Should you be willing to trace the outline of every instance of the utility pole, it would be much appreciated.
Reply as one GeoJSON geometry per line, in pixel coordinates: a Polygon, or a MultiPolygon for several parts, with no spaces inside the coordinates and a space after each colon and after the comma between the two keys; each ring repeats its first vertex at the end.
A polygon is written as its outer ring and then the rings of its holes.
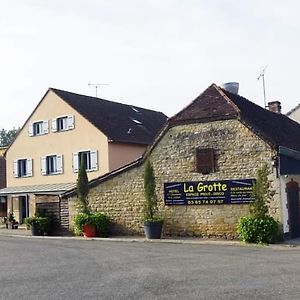
{"type": "Polygon", "coordinates": [[[263,86],[264,104],[264,107],[267,108],[266,98],[265,85],[265,71],[267,67],[267,65],[266,65],[258,77],[257,80],[261,80],[259,79],[262,78],[263,86]]]}
{"type": "Polygon", "coordinates": [[[102,86],[108,85],[110,84],[100,83],[93,83],[89,82],[88,85],[90,87],[94,87],[95,89],[95,93],[97,98],[98,96],[98,87],[99,89],[101,85],[102,86]]]}

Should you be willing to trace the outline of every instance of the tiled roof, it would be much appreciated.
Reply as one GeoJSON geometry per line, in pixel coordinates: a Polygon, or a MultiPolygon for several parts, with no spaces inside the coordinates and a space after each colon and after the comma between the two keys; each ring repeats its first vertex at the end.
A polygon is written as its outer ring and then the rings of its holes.
{"type": "Polygon", "coordinates": [[[138,107],[105,100],[99,98],[81,95],[52,88],[50,89],[88,120],[108,137],[110,141],[115,142],[135,143],[147,145],[151,143],[156,135],[161,129],[167,118],[163,113],[138,107]]]}
{"type": "MultiPolygon", "coordinates": [[[[300,152],[300,124],[281,114],[275,113],[261,107],[241,96],[230,93],[213,84],[209,87],[198,97],[190,104],[178,113],[169,119],[163,129],[157,137],[154,142],[143,155],[144,156],[129,164],[111,172],[94,179],[89,183],[91,187],[95,186],[111,178],[141,165],[147,158],[151,152],[156,146],[160,140],[171,127],[182,124],[193,123],[202,123],[233,119],[238,119],[249,128],[278,151],[280,146],[295,150],[300,152]]],[[[68,197],[75,194],[75,188],[62,195],[62,197],[68,197]]]]}
{"type": "Polygon", "coordinates": [[[49,194],[62,194],[67,191],[70,190],[74,189],[76,187],[76,183],[63,183],[59,184],[55,184],[35,185],[26,186],[8,187],[4,188],[0,190],[0,195],[19,194],[49,194]]]}
{"type": "Polygon", "coordinates": [[[281,146],[300,151],[300,125],[286,116],[282,114],[272,112],[257,105],[243,97],[229,92],[213,84],[208,88],[188,106],[173,117],[169,119],[169,124],[174,125],[182,123],[200,122],[200,123],[212,121],[231,119],[239,119],[252,130],[276,149],[281,146]]]}

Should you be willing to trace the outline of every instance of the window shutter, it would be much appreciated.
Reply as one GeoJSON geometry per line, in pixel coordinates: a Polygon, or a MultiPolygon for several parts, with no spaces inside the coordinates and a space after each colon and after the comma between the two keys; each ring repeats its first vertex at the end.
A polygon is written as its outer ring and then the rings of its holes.
{"type": "Polygon", "coordinates": [[[52,132],[57,132],[57,119],[55,118],[56,119],[52,119],[52,132]]]}
{"type": "Polygon", "coordinates": [[[61,155],[57,155],[56,158],[57,168],[57,172],[58,174],[62,174],[63,172],[63,156],[61,155]]]}
{"type": "Polygon", "coordinates": [[[33,127],[33,123],[30,123],[28,129],[29,136],[33,136],[34,134],[33,127]]]}
{"type": "Polygon", "coordinates": [[[42,157],[41,158],[41,174],[43,175],[47,175],[46,162],[46,156],[42,157]]]}
{"type": "Polygon", "coordinates": [[[91,170],[98,170],[98,163],[97,150],[92,150],[91,152],[90,150],[91,162],[91,170]]]}
{"type": "Polygon", "coordinates": [[[43,134],[48,134],[49,132],[49,122],[47,121],[43,121],[43,134]]]}
{"type": "Polygon", "coordinates": [[[67,121],[67,129],[74,129],[75,125],[74,127],[74,116],[68,116],[67,121]]]}
{"type": "Polygon", "coordinates": [[[13,163],[13,174],[15,178],[19,177],[18,174],[18,160],[14,160],[13,163]]]}
{"type": "Polygon", "coordinates": [[[199,149],[196,149],[196,171],[203,174],[208,174],[215,171],[214,151],[215,150],[211,148],[201,149],[197,148],[199,149]]]}
{"type": "Polygon", "coordinates": [[[32,166],[33,168],[32,163],[32,159],[27,159],[26,168],[26,173],[27,171],[26,177],[31,177],[33,174],[33,170],[32,166]]]}
{"type": "Polygon", "coordinates": [[[73,170],[74,172],[78,172],[79,166],[79,162],[78,151],[77,153],[73,153],[73,170]]]}

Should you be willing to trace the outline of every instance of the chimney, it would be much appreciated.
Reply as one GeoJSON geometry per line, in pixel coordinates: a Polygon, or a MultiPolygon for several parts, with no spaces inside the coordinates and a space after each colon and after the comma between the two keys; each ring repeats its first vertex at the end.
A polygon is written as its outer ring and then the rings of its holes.
{"type": "Polygon", "coordinates": [[[281,103],[278,101],[271,101],[273,102],[268,102],[268,106],[267,106],[269,110],[273,112],[278,113],[280,114],[281,112],[281,103]]]}

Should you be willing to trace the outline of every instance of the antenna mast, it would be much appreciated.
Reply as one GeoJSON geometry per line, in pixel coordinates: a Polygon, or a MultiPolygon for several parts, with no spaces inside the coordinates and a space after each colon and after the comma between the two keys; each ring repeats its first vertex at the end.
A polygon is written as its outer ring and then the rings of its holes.
{"type": "Polygon", "coordinates": [[[266,99],[265,84],[265,71],[267,67],[267,65],[266,65],[258,77],[257,80],[261,80],[259,79],[262,78],[263,84],[263,89],[264,101],[264,105],[266,109],[267,107],[266,99]]]}
{"type": "Polygon", "coordinates": [[[97,98],[98,96],[98,88],[100,88],[100,86],[108,85],[110,84],[100,83],[93,83],[89,82],[88,85],[90,87],[94,87],[95,89],[95,93],[97,98]]]}

